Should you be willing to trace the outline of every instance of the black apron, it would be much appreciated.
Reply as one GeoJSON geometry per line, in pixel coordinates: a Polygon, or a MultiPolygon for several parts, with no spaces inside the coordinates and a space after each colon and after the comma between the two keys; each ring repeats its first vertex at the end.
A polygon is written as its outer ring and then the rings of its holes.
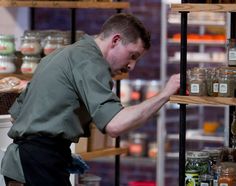
{"type": "Polygon", "coordinates": [[[71,186],[69,179],[70,173],[69,175],[68,167],[70,167],[72,163],[71,151],[70,148],[71,142],[66,140],[62,140],[61,138],[53,138],[38,136],[34,136],[32,137],[28,137],[25,139],[20,139],[14,140],[14,144],[15,143],[19,145],[19,150],[20,158],[25,178],[26,183],[23,185],[28,186],[71,186]]]}

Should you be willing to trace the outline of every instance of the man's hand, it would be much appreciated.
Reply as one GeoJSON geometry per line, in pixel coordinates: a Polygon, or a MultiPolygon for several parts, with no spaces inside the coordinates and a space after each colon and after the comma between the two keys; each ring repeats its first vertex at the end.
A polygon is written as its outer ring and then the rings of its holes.
{"type": "Polygon", "coordinates": [[[168,96],[168,97],[174,94],[176,94],[180,87],[180,74],[175,74],[171,76],[167,83],[162,92],[168,96]]]}

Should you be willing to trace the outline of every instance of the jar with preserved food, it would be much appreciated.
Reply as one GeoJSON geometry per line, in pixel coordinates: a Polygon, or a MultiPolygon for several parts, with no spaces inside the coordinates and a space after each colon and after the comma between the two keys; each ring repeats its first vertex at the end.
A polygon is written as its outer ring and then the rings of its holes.
{"type": "Polygon", "coordinates": [[[188,79],[189,87],[189,94],[193,96],[206,96],[207,94],[207,90],[206,73],[206,69],[204,68],[194,68],[189,71],[188,75],[189,81],[188,79]]]}
{"type": "Polygon", "coordinates": [[[16,57],[13,55],[0,55],[0,73],[12,73],[16,71],[16,67],[14,62],[15,62],[16,57]]]}
{"type": "Polygon", "coordinates": [[[187,154],[186,164],[185,169],[186,171],[191,170],[195,170],[199,171],[199,174],[208,174],[210,173],[210,169],[209,154],[208,152],[200,151],[188,151],[187,154]]]}
{"type": "Polygon", "coordinates": [[[228,65],[231,66],[236,66],[236,39],[228,39],[227,42],[227,55],[228,65]]]}
{"type": "Polygon", "coordinates": [[[13,54],[15,50],[15,43],[14,36],[12,35],[0,35],[0,54],[5,55],[13,54]]]}
{"type": "Polygon", "coordinates": [[[43,50],[45,55],[47,55],[55,50],[64,46],[64,38],[61,36],[48,36],[46,39],[45,43],[44,50],[43,50]]]}
{"type": "Polygon", "coordinates": [[[222,166],[222,168],[218,182],[218,185],[221,186],[235,186],[236,184],[236,172],[234,167],[229,164],[227,165],[222,166]]]}
{"type": "Polygon", "coordinates": [[[233,97],[235,96],[236,82],[236,68],[234,67],[222,67],[221,69],[220,67],[219,78],[219,93],[218,95],[222,97],[233,97]]]}
{"type": "Polygon", "coordinates": [[[146,134],[140,133],[131,133],[129,136],[129,155],[132,156],[137,157],[141,157],[146,155],[147,145],[147,141],[146,143],[147,138],[146,134]]]}
{"type": "Polygon", "coordinates": [[[25,74],[33,74],[35,71],[40,60],[40,57],[32,56],[26,56],[22,58],[23,62],[21,68],[21,72],[25,74]]]}
{"type": "Polygon", "coordinates": [[[210,68],[212,69],[207,69],[207,90],[208,96],[218,97],[216,96],[218,96],[219,88],[219,69],[215,68],[210,68]]]}
{"type": "Polygon", "coordinates": [[[26,35],[21,38],[22,43],[21,45],[21,49],[20,49],[22,54],[25,55],[40,55],[42,50],[42,48],[40,42],[40,38],[34,35],[26,35]]]}

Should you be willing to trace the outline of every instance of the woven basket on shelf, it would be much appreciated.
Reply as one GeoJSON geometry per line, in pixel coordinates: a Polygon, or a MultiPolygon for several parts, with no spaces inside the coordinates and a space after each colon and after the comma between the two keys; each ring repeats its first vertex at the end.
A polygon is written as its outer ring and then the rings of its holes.
{"type": "Polygon", "coordinates": [[[15,99],[17,98],[19,94],[17,93],[0,93],[0,115],[1,115],[9,114],[8,111],[13,103],[14,103],[15,99]]]}

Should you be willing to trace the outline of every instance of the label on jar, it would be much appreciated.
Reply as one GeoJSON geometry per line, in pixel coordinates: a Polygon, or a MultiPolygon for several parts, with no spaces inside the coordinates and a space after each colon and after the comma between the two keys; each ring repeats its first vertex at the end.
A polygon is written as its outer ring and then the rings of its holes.
{"type": "Polygon", "coordinates": [[[222,93],[227,93],[228,87],[226,83],[220,83],[219,86],[219,92],[222,93]]]}
{"type": "Polygon", "coordinates": [[[200,183],[200,186],[210,186],[210,184],[208,183],[200,183]]]}
{"type": "Polygon", "coordinates": [[[137,156],[142,156],[143,152],[143,148],[141,144],[130,144],[129,149],[129,151],[130,155],[137,156]]]}
{"type": "Polygon", "coordinates": [[[197,186],[198,184],[199,172],[195,171],[188,171],[186,172],[185,173],[185,186],[197,186]]]}
{"type": "Polygon", "coordinates": [[[228,186],[228,184],[226,183],[220,183],[220,185],[218,186],[228,186]]]}
{"type": "Polygon", "coordinates": [[[228,57],[229,61],[234,60],[236,60],[236,50],[229,50],[229,55],[228,53],[229,57],[229,59],[228,57]]]}
{"type": "Polygon", "coordinates": [[[200,92],[200,88],[199,84],[192,83],[191,86],[191,90],[190,88],[191,93],[199,93],[200,92]]]}
{"type": "Polygon", "coordinates": [[[218,179],[214,179],[213,182],[213,186],[218,186],[218,179]]]}
{"type": "Polygon", "coordinates": [[[214,93],[218,93],[219,87],[219,83],[213,83],[213,91],[214,93]]]}

